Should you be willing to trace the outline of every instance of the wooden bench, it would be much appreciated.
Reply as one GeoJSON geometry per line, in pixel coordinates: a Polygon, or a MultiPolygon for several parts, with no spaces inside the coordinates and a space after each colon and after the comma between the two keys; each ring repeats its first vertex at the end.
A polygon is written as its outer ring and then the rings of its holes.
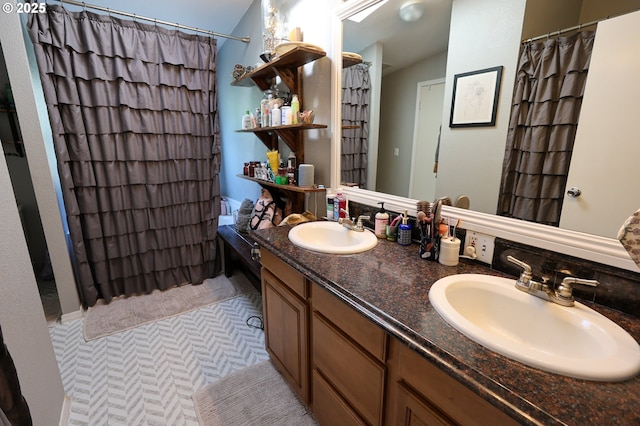
{"type": "Polygon", "coordinates": [[[254,244],[254,240],[247,234],[238,233],[234,225],[224,225],[218,227],[218,234],[223,244],[223,252],[225,276],[230,277],[233,275],[233,271],[236,266],[242,269],[246,276],[258,291],[261,291],[260,278],[261,274],[260,272],[261,266],[260,262],[253,260],[251,256],[251,250],[254,244]]]}

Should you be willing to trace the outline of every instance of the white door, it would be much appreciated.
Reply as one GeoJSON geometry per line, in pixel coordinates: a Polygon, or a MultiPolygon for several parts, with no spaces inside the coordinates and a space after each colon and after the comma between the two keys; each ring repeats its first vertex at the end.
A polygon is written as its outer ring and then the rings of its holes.
{"type": "Polygon", "coordinates": [[[640,11],[599,23],[592,54],[568,177],[567,188],[576,187],[581,190],[581,195],[575,198],[565,194],[560,222],[562,228],[613,238],[625,220],[640,207],[640,169],[639,165],[640,153],[637,124],[640,113],[640,54],[640,11]]]}
{"type": "Polygon", "coordinates": [[[444,98],[444,79],[439,79],[418,83],[416,114],[414,130],[413,151],[408,198],[430,201],[435,200],[436,186],[436,173],[434,173],[434,165],[441,123],[444,98]]]}

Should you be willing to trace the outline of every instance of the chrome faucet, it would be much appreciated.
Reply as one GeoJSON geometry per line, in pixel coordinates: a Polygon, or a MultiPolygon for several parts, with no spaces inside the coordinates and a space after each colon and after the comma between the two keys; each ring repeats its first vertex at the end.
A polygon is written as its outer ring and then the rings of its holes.
{"type": "Polygon", "coordinates": [[[532,269],[528,264],[511,256],[507,256],[507,260],[517,265],[523,269],[520,276],[516,281],[515,286],[517,289],[533,295],[542,299],[568,307],[573,306],[575,301],[572,293],[573,289],[572,285],[577,284],[586,285],[594,287],[598,286],[599,282],[595,280],[584,279],[572,277],[566,277],[555,289],[548,285],[544,277],[542,283],[533,280],[532,269]]]}
{"type": "Polygon", "coordinates": [[[348,216],[345,218],[339,218],[338,222],[348,229],[358,232],[364,232],[364,226],[362,220],[369,220],[371,216],[364,215],[360,215],[355,224],[353,220],[348,217],[349,213],[344,208],[339,210],[348,216]]]}

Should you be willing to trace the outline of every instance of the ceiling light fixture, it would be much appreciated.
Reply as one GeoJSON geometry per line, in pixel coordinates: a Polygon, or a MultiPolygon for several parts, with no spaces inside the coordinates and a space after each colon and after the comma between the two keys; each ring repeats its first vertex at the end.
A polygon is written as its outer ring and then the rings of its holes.
{"type": "Polygon", "coordinates": [[[425,4],[421,1],[408,1],[402,5],[398,12],[401,19],[406,22],[414,22],[419,20],[424,14],[425,8],[425,4]]]}

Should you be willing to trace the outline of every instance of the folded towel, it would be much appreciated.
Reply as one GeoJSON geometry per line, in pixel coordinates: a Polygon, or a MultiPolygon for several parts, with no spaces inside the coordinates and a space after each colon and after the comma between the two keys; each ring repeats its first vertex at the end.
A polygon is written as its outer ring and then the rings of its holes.
{"type": "Polygon", "coordinates": [[[632,260],[640,267],[640,210],[638,210],[627,219],[619,230],[617,237],[629,254],[632,260]]]}

